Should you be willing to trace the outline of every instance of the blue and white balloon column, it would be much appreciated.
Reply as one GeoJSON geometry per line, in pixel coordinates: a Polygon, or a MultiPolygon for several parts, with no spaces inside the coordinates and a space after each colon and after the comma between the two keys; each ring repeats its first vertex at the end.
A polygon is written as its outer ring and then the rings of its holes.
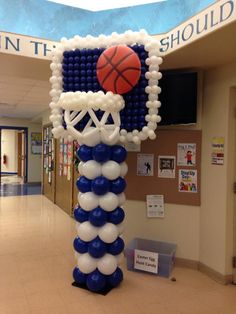
{"type": "Polygon", "coordinates": [[[77,222],[77,236],[74,241],[74,247],[77,258],[77,265],[72,273],[76,284],[84,285],[91,291],[98,292],[109,287],[116,287],[123,280],[123,274],[119,266],[123,255],[124,243],[122,236],[123,229],[124,211],[122,207],[125,201],[124,191],[126,186],[125,177],[128,169],[125,160],[127,154],[123,145],[127,142],[138,144],[147,139],[156,139],[155,131],[161,119],[157,112],[161,105],[157,95],[161,92],[158,82],[162,75],[158,69],[163,60],[159,55],[159,42],[142,30],[138,32],[127,31],[123,34],[113,33],[109,36],[101,35],[94,37],[89,35],[84,38],[76,35],[71,39],[63,38],[54,52],[51,65],[52,73],[50,80],[52,87],[50,94],[52,98],[50,105],[52,112],[50,118],[53,124],[52,132],[55,138],[68,137],[77,140],[80,145],[77,154],[80,160],[79,169],[80,176],[77,181],[78,193],[78,207],[74,210],[74,215],[77,222]],[[132,55],[133,61],[129,61],[132,55]]]}
{"type": "Polygon", "coordinates": [[[78,196],[79,206],[75,209],[74,216],[78,223],[77,226],[78,237],[74,239],[74,248],[78,255],[78,262],[73,274],[75,282],[82,284],[86,284],[89,289],[93,291],[99,291],[109,286],[114,287],[118,285],[123,279],[123,274],[121,270],[118,266],[121,259],[124,246],[124,242],[122,238],[124,211],[121,207],[125,200],[124,192],[126,185],[124,178],[127,172],[127,166],[125,162],[126,154],[124,147],[117,145],[110,146],[102,143],[100,143],[93,147],[83,145],[79,148],[77,153],[80,160],[79,171],[81,175],[77,181],[77,186],[80,192],[78,196]]]}

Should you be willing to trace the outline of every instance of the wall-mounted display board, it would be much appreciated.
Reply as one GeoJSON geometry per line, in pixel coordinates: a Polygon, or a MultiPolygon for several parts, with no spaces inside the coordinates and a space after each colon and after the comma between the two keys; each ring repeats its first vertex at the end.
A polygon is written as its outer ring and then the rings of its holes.
{"type": "Polygon", "coordinates": [[[145,201],[147,195],[164,195],[165,203],[192,205],[199,206],[201,198],[200,195],[200,182],[201,174],[200,170],[201,164],[201,131],[197,130],[174,130],[158,130],[156,141],[146,141],[142,143],[141,152],[129,152],[127,159],[128,167],[126,195],[127,199],[145,201]],[[153,176],[137,176],[137,170],[138,154],[154,154],[153,172],[153,176]]]}
{"type": "Polygon", "coordinates": [[[47,125],[43,126],[43,141],[42,145],[43,155],[42,161],[43,159],[43,194],[47,197],[54,202],[55,198],[55,173],[54,169],[55,163],[55,141],[52,135],[52,126],[50,125],[47,125]]]}

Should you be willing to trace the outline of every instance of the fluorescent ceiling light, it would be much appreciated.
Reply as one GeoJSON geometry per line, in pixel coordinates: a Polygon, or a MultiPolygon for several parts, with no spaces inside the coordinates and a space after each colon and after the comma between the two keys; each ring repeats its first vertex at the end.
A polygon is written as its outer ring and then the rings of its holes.
{"type": "Polygon", "coordinates": [[[47,0],[49,1],[61,4],[78,8],[95,12],[98,11],[113,9],[124,8],[129,7],[154,3],[166,1],[168,0],[115,0],[111,1],[107,0],[47,0]]]}

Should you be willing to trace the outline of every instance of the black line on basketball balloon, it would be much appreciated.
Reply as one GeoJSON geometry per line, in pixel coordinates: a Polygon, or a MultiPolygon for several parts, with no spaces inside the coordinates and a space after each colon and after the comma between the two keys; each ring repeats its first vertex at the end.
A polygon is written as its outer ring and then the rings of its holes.
{"type": "MultiPolygon", "coordinates": [[[[114,50],[113,54],[110,59],[111,61],[115,55],[118,48],[117,45],[114,50]]],[[[98,70],[102,69],[107,66],[108,62],[104,65],[99,67],[97,67],[97,71],[98,70]]],[[[103,56],[105,56],[104,53],[103,56]]]]}
{"type": "Polygon", "coordinates": [[[132,89],[137,83],[133,85],[133,83],[132,85],[124,75],[123,77],[123,72],[127,71],[128,70],[136,70],[140,72],[141,72],[140,69],[140,68],[133,67],[129,67],[127,68],[126,68],[121,71],[120,72],[117,76],[114,82],[115,93],[116,92],[117,94],[117,91],[116,84],[118,80],[120,77],[124,79],[127,83],[128,82],[129,85],[132,86],[132,89]]]}
{"type": "Polygon", "coordinates": [[[106,76],[102,82],[101,85],[104,84],[104,83],[106,80],[114,70],[119,74],[119,69],[118,71],[115,67],[119,65],[127,58],[134,53],[136,52],[133,51],[129,53],[121,59],[118,63],[114,65],[106,55],[104,53],[104,56],[108,62],[111,66],[112,68],[111,70],[106,76]]]}

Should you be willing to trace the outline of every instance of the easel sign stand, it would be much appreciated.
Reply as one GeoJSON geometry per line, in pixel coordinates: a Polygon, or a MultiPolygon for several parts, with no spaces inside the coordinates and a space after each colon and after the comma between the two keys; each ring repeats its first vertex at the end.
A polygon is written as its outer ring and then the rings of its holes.
{"type": "Polygon", "coordinates": [[[80,159],[79,168],[80,176],[77,181],[78,192],[78,205],[74,213],[78,235],[74,241],[74,247],[77,258],[77,265],[73,271],[74,285],[85,288],[93,292],[104,293],[119,285],[123,278],[123,273],[119,266],[123,256],[124,242],[122,238],[124,214],[123,205],[125,201],[124,191],[126,186],[124,178],[128,169],[125,160],[127,153],[123,146],[124,142],[133,142],[137,144],[146,139],[155,139],[155,130],[161,118],[158,114],[159,103],[158,96],[161,90],[158,85],[158,80],[162,78],[158,68],[162,61],[159,52],[159,42],[142,30],[138,32],[128,31],[122,34],[113,33],[109,36],[102,35],[95,37],[89,35],[84,38],[77,36],[71,39],[62,38],[61,42],[53,53],[51,66],[52,74],[50,80],[52,87],[50,94],[52,98],[50,105],[52,112],[50,118],[53,123],[53,134],[55,138],[70,138],[78,141],[80,145],[77,154],[80,159]]]}

